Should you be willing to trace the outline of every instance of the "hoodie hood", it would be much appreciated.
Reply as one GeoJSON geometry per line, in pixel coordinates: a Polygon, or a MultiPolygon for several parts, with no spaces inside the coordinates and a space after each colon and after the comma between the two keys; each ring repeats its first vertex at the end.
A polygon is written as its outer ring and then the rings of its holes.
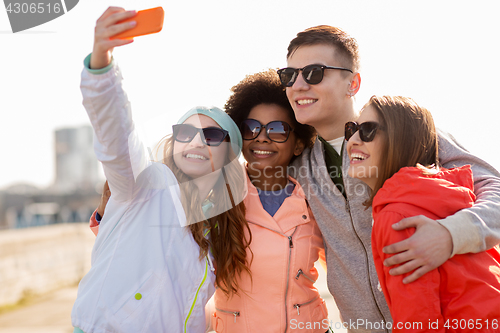
{"type": "Polygon", "coordinates": [[[436,215],[441,219],[451,215],[462,208],[472,206],[476,198],[473,189],[473,181],[471,168],[468,164],[459,168],[447,169],[442,168],[435,174],[428,175],[424,174],[422,170],[416,167],[407,167],[403,168],[386,181],[374,198],[372,210],[374,216],[386,208],[389,204],[405,204],[404,212],[409,216],[420,215],[423,209],[436,215]],[[410,206],[414,206],[415,212],[413,215],[410,206]]]}
{"type": "Polygon", "coordinates": [[[210,117],[224,130],[228,131],[230,140],[230,144],[236,156],[239,157],[242,148],[243,142],[241,134],[239,129],[232,119],[229,115],[219,108],[212,106],[213,107],[198,106],[191,109],[187,112],[179,119],[178,124],[184,123],[187,119],[193,115],[197,114],[201,114],[210,117]]]}

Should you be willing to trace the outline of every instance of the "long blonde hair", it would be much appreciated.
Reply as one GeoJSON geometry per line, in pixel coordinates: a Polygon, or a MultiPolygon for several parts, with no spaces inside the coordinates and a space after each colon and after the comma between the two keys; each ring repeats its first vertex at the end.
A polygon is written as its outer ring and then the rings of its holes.
{"type": "Polygon", "coordinates": [[[200,261],[211,249],[216,265],[216,284],[228,297],[239,290],[237,276],[241,276],[244,271],[251,275],[249,267],[250,263],[246,251],[251,241],[251,233],[245,215],[245,208],[243,200],[246,179],[232,149],[228,146],[228,152],[225,165],[221,172],[225,182],[218,181],[208,198],[214,205],[212,209],[216,212],[223,211],[219,215],[206,219],[203,211],[198,189],[190,177],[180,170],[174,161],[173,154],[174,140],[172,136],[167,136],[161,140],[155,149],[157,158],[159,153],[163,154],[159,160],[171,169],[179,183],[182,203],[192,236],[200,248],[200,261]],[[229,195],[220,195],[227,190],[229,195]],[[234,207],[228,210],[224,207],[234,207]]]}

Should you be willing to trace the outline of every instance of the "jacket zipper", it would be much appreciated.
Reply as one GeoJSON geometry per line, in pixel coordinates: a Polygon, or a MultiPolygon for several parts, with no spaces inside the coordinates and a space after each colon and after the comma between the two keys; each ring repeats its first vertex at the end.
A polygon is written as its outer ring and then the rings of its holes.
{"type": "MultiPolygon", "coordinates": [[[[360,242],[364,251],[365,251],[366,257],[367,259],[368,257],[368,253],[365,247],[365,245],[359,236],[355,228],[351,213],[349,204],[349,200],[347,198],[347,192],[346,190],[345,197],[346,205],[346,209],[349,215],[351,222],[352,226],[356,236],[360,242]]],[[[378,311],[382,319],[387,323],[387,320],[383,314],[376,299],[373,289],[371,281],[371,278],[368,258],[366,264],[368,274],[368,278],[370,285],[370,290],[378,311]]],[[[345,140],[342,145],[341,152],[340,157],[341,155],[342,161],[342,166],[343,168],[343,164],[344,154],[346,152],[344,148],[345,140]]],[[[346,183],[345,179],[345,175],[346,174],[342,173],[342,178],[344,186],[344,189],[346,183]]],[[[389,330],[385,329],[385,332],[389,332],[389,330]]]]}
{"type": "Polygon", "coordinates": [[[288,314],[287,303],[289,284],[291,260],[293,244],[293,242],[292,238],[297,229],[297,225],[295,228],[292,234],[293,235],[287,236],[286,234],[261,225],[250,221],[247,222],[249,222],[279,234],[289,239],[289,254],[287,272],[287,280],[285,292],[285,319],[286,317],[285,325],[285,329],[284,333],[288,332],[287,331],[288,325],[288,314]]]}
{"type": "Polygon", "coordinates": [[[315,281],[304,273],[302,269],[299,269],[296,276],[295,275],[295,279],[299,280],[300,275],[302,275],[307,279],[313,283],[315,283],[315,281]]]}
{"type": "MultiPolygon", "coordinates": [[[[384,322],[387,323],[387,321],[380,308],[376,300],[376,299],[372,286],[371,278],[368,259],[367,259],[366,264],[368,278],[370,285],[369,285],[372,297],[379,313],[384,322]]],[[[363,242],[357,232],[353,221],[350,209],[349,202],[347,198],[345,198],[346,204],[346,209],[349,215],[351,223],[352,226],[355,234],[361,244],[366,256],[366,258],[368,258],[368,253],[363,242]]],[[[389,332],[386,328],[384,332],[389,332]]]]}
{"type": "Polygon", "coordinates": [[[191,306],[187,317],[186,318],[184,326],[184,333],[188,332],[187,331],[187,325],[194,308],[195,304],[197,300],[198,295],[201,288],[204,284],[206,280],[208,271],[208,262],[206,259],[205,264],[205,271],[204,276],[196,292],[193,302],[191,306]]]}
{"type": "Polygon", "coordinates": [[[296,226],[294,230],[292,234],[293,235],[287,236],[289,240],[289,256],[288,261],[287,276],[287,280],[285,294],[285,319],[286,317],[285,325],[285,329],[284,333],[288,332],[287,331],[288,325],[288,313],[287,304],[288,292],[289,284],[291,260],[293,244],[292,238],[297,229],[297,227],[296,226]]]}
{"type": "Polygon", "coordinates": [[[234,316],[234,323],[236,323],[236,317],[239,317],[240,316],[240,312],[238,311],[233,311],[223,310],[216,307],[216,310],[224,313],[230,314],[234,316]]]}
{"type": "MultiPolygon", "coordinates": [[[[350,218],[351,224],[353,228],[355,234],[361,244],[364,251],[366,255],[366,258],[368,258],[368,253],[363,242],[359,236],[356,230],[349,205],[349,201],[347,197],[347,192],[346,190],[344,199],[345,201],[345,206],[350,218]]],[[[382,312],[377,301],[372,287],[370,271],[369,267],[369,263],[367,260],[366,264],[368,275],[368,279],[370,283],[370,290],[378,311],[382,319],[387,323],[387,321],[382,312]]],[[[343,170],[344,163],[343,163],[345,151],[345,141],[344,141],[341,148],[341,153],[339,154],[342,160],[341,163],[343,170]]],[[[345,189],[346,187],[346,176],[342,171],[342,179],[345,189]]],[[[386,328],[384,332],[389,332],[386,328]]],[[[323,149],[324,151],[324,146],[323,149]]],[[[326,160],[325,163],[326,165],[326,160]]]]}
{"type": "Polygon", "coordinates": [[[301,306],[307,305],[311,303],[317,299],[318,299],[319,295],[318,295],[311,300],[307,302],[299,304],[295,304],[293,307],[297,309],[297,315],[300,315],[300,310],[299,310],[301,306]]]}

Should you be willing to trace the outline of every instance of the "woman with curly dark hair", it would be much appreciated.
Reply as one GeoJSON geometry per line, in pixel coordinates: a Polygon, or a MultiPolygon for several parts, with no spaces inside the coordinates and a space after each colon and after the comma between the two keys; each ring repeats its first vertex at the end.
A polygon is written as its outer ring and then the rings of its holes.
{"type": "Polygon", "coordinates": [[[247,250],[247,257],[251,258],[250,268],[251,274],[243,271],[238,277],[239,293],[228,297],[218,289],[214,295],[215,311],[212,315],[212,328],[217,332],[295,332],[302,331],[322,333],[329,329],[327,310],[324,301],[313,284],[319,276],[314,264],[324,253],[322,236],[307,203],[304,192],[296,180],[288,176],[287,169],[289,162],[300,154],[306,146],[312,146],[316,131],[310,126],[298,124],[276,71],[270,70],[248,76],[232,88],[232,93],[225,106],[225,110],[239,127],[243,138],[243,154],[246,160],[248,193],[244,201],[247,219],[253,239],[247,250]]]}

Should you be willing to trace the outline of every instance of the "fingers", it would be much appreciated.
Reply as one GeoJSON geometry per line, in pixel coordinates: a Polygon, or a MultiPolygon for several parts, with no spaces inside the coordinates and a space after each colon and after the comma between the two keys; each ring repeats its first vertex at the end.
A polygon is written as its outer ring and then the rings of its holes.
{"type": "Polygon", "coordinates": [[[136,21],[132,21],[120,23],[118,23],[122,21],[133,17],[136,15],[136,11],[124,11],[122,12],[114,13],[96,25],[96,32],[99,25],[99,33],[103,33],[101,37],[106,38],[112,37],[117,34],[130,29],[136,25],[136,21]]]}
{"type": "Polygon", "coordinates": [[[114,24],[118,22],[132,17],[136,15],[136,10],[131,10],[127,11],[123,8],[119,7],[109,7],[99,18],[96,22],[96,26],[109,26],[114,24]]]}
{"type": "MultiPolygon", "coordinates": [[[[405,239],[405,240],[386,246],[383,249],[383,253],[390,254],[398,253],[409,250],[411,245],[409,239],[405,239]]],[[[394,257],[392,257],[388,259],[392,259],[394,257]]]]}
{"type": "Polygon", "coordinates": [[[136,11],[126,11],[122,9],[120,11],[114,12],[109,15],[102,17],[97,21],[95,29],[95,44],[100,43],[106,43],[110,37],[127,30],[135,26],[137,22],[133,21],[121,23],[117,23],[132,17],[136,15],[136,11]]]}
{"type": "Polygon", "coordinates": [[[116,47],[132,43],[133,39],[122,40],[118,39],[112,40],[110,37],[132,28],[136,25],[136,21],[118,23],[124,20],[132,17],[136,15],[136,11],[126,11],[122,8],[118,7],[109,7],[96,22],[94,40],[94,45],[90,64],[92,69],[97,69],[106,67],[111,61],[111,53],[115,46],[116,47]]]}
{"type": "Polygon", "coordinates": [[[103,191],[102,193],[100,202],[98,208],[97,206],[97,211],[101,217],[104,215],[105,209],[111,195],[111,192],[109,188],[108,182],[106,181],[103,187],[103,191]]]}
{"type": "Polygon", "coordinates": [[[421,276],[443,264],[449,258],[453,248],[453,241],[451,235],[447,229],[435,221],[423,216],[412,217],[400,221],[398,228],[403,229],[411,227],[416,227],[415,234],[404,240],[387,246],[383,248],[383,252],[387,254],[396,254],[384,260],[384,265],[388,267],[396,265],[401,265],[393,268],[388,272],[392,275],[411,274],[403,279],[403,283],[410,283],[420,278],[421,276]]]}
{"type": "Polygon", "coordinates": [[[403,264],[397,267],[393,268],[389,271],[389,274],[394,275],[399,275],[409,273],[422,266],[423,263],[415,259],[416,260],[413,260],[407,261],[403,264]]]}
{"type": "Polygon", "coordinates": [[[117,23],[135,16],[136,15],[136,11],[135,10],[131,10],[127,11],[122,8],[118,8],[118,9],[114,11],[109,13],[109,15],[104,16],[104,14],[98,19],[96,23],[96,27],[109,27],[114,25],[117,24],[117,23]]]}
{"type": "Polygon", "coordinates": [[[436,268],[437,266],[430,264],[423,264],[422,262],[415,259],[407,262],[404,264],[393,269],[389,270],[389,274],[394,276],[399,275],[406,274],[412,272],[411,274],[407,276],[403,279],[403,284],[407,284],[415,281],[421,277],[425,274],[436,268]]]}
{"type": "Polygon", "coordinates": [[[394,253],[400,252],[399,253],[388,258],[384,260],[384,266],[388,267],[391,266],[401,264],[413,259],[414,259],[414,254],[413,254],[408,250],[402,251],[404,252],[398,251],[394,253]]]}
{"type": "MultiPolygon", "coordinates": [[[[436,222],[424,216],[420,215],[421,216],[416,216],[403,219],[397,223],[393,224],[392,228],[399,231],[404,230],[408,228],[418,228],[424,225],[425,223],[430,222],[434,223],[436,222]]],[[[415,244],[412,244],[412,240],[415,237],[409,237],[411,238],[387,246],[383,248],[383,252],[387,254],[400,253],[398,252],[406,251],[415,246],[415,244]]]]}
{"type": "Polygon", "coordinates": [[[97,23],[104,20],[110,16],[115,13],[124,12],[125,10],[124,8],[120,7],[119,7],[109,6],[104,13],[98,18],[97,23]]]}
{"type": "Polygon", "coordinates": [[[421,224],[424,219],[428,219],[427,217],[420,215],[421,216],[416,216],[402,219],[401,221],[392,225],[392,228],[396,230],[403,230],[407,228],[413,227],[417,227],[421,224]]]}
{"type": "Polygon", "coordinates": [[[430,267],[431,266],[422,266],[414,271],[413,273],[408,276],[404,278],[402,282],[405,284],[408,284],[415,281],[424,275],[432,270],[430,267]]]}
{"type": "Polygon", "coordinates": [[[109,188],[108,182],[106,181],[103,187],[103,192],[102,197],[106,199],[106,203],[108,201],[110,196],[111,196],[111,192],[109,188]]]}
{"type": "Polygon", "coordinates": [[[103,216],[106,208],[106,206],[109,200],[109,196],[105,196],[104,192],[101,198],[100,202],[97,208],[97,211],[101,217],[103,216]]]}

